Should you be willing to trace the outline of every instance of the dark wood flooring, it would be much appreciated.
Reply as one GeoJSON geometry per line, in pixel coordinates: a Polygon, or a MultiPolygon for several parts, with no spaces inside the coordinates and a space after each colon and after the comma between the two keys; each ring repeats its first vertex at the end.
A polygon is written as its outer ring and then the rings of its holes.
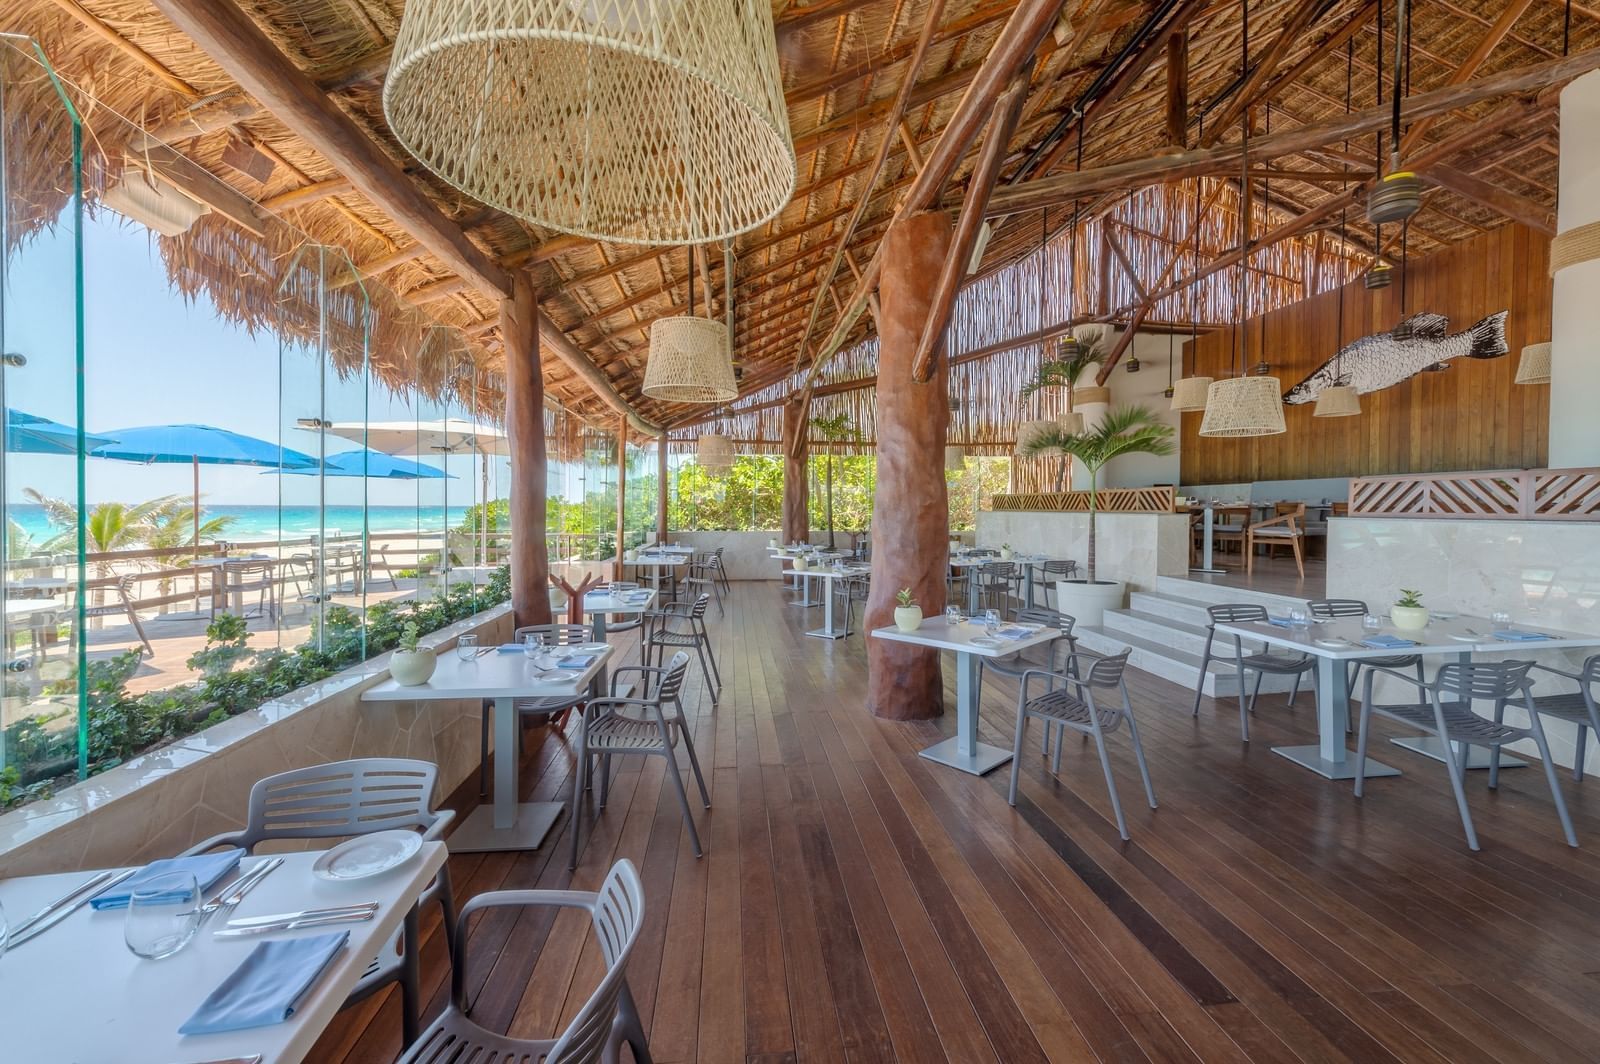
{"type": "MultiPolygon", "coordinates": [[[[706,857],[694,858],[661,759],[624,765],[599,822],[585,826],[581,866],[567,873],[568,817],[538,852],[452,857],[457,897],[503,888],[594,888],[617,857],[630,857],[642,871],[650,915],[628,970],[658,1061],[915,1061],[1575,1061],[1600,1059],[1600,794],[1562,777],[1584,849],[1565,847],[1539,767],[1504,772],[1498,794],[1473,772],[1468,789],[1484,851],[1467,851],[1441,766],[1384,744],[1380,755],[1406,774],[1369,783],[1365,800],[1270,753],[1270,745],[1314,741],[1312,705],[1263,698],[1248,745],[1240,743],[1235,703],[1206,701],[1194,720],[1188,691],[1138,672],[1130,683],[1161,808],[1147,809],[1124,733],[1111,739],[1133,840],[1117,838],[1094,748],[1069,739],[1059,778],[1050,774],[1031,731],[1017,808],[1006,805],[1004,770],[980,780],[919,759],[916,752],[952,729],[954,709],[940,722],[894,725],[863,711],[865,656],[861,635],[833,644],[800,635],[818,615],[786,606],[775,584],[738,584],[723,619],[711,612],[726,684],[716,708],[692,672],[690,709],[715,808],[698,816],[706,857]]],[[[594,986],[601,962],[581,916],[532,910],[491,915],[473,932],[468,981],[480,1022],[530,1036],[558,1031],[594,986]]],[[[315,1061],[390,1061],[400,1048],[397,993],[343,1012],[312,1054],[315,1061]]],[[[573,761],[559,734],[529,732],[525,792],[538,799],[567,797],[573,761]]],[[[982,726],[988,741],[1010,745],[1015,687],[986,682],[982,726]]],[[[425,915],[425,982],[437,1010],[449,986],[437,911],[425,915]]],[[[475,781],[455,804],[476,802],[475,781]]]]}

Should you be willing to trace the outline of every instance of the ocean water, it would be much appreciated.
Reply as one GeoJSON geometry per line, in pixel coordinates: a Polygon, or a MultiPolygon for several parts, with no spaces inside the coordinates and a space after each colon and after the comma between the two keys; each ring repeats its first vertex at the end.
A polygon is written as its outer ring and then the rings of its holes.
{"type": "MultiPolygon", "coordinates": [[[[282,535],[292,538],[302,538],[319,530],[320,523],[331,533],[354,534],[362,530],[362,508],[358,506],[327,506],[325,521],[319,522],[319,508],[312,506],[279,507],[272,505],[227,506],[206,504],[203,518],[226,516],[233,518],[222,538],[235,541],[271,539],[282,535]]],[[[467,507],[450,507],[447,522],[444,507],[372,506],[367,508],[367,519],[372,533],[394,534],[409,531],[435,532],[445,526],[455,527],[464,519],[467,507]]],[[[6,514],[36,541],[48,539],[58,531],[49,523],[41,506],[14,503],[6,507],[6,514]]]]}

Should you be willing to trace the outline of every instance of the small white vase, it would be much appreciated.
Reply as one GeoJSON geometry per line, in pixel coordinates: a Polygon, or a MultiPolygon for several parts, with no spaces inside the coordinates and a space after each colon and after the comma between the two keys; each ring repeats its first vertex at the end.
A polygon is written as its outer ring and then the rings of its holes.
{"type": "Polygon", "coordinates": [[[1412,631],[1419,631],[1428,625],[1430,617],[1428,609],[1424,607],[1410,607],[1395,605],[1390,609],[1390,620],[1397,629],[1412,631]]]}
{"type": "Polygon", "coordinates": [[[623,554],[624,561],[631,562],[635,561],[637,558],[637,551],[631,549],[626,551],[623,554]]]}
{"type": "Polygon", "coordinates": [[[402,686],[418,686],[426,683],[434,673],[437,664],[434,650],[430,648],[419,648],[413,651],[395,650],[390,657],[389,670],[396,683],[402,686]]]}
{"type": "Polygon", "coordinates": [[[896,626],[901,632],[912,632],[919,628],[923,619],[922,611],[919,605],[897,606],[894,611],[894,618],[896,626]]]}
{"type": "Polygon", "coordinates": [[[804,555],[793,557],[792,564],[793,571],[802,572],[808,569],[809,563],[806,557],[804,555]]]}
{"type": "Polygon", "coordinates": [[[776,549],[778,546],[778,542],[776,538],[769,538],[767,545],[769,549],[776,549]]]}
{"type": "Polygon", "coordinates": [[[1000,560],[1012,560],[1014,553],[1012,549],[1008,547],[1001,547],[999,553],[1000,560]]]}

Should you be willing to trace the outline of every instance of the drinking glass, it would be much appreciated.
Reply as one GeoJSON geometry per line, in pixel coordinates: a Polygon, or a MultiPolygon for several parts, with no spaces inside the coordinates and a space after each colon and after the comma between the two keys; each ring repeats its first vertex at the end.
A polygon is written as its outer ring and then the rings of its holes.
{"type": "Polygon", "coordinates": [[[1001,623],[1001,619],[999,611],[995,609],[984,609],[981,614],[982,626],[991,633],[1000,627],[1001,623]]]}
{"type": "Polygon", "coordinates": [[[479,636],[475,634],[464,634],[458,637],[456,651],[458,658],[464,661],[470,661],[477,657],[479,646],[479,636]]]}
{"type": "Polygon", "coordinates": [[[1503,610],[1496,610],[1490,614],[1491,632],[1498,633],[1509,630],[1512,625],[1512,618],[1510,612],[1503,610]]]}
{"type": "Polygon", "coordinates": [[[1309,627],[1309,618],[1305,609],[1297,607],[1288,609],[1288,619],[1290,623],[1290,627],[1294,629],[1305,629],[1309,627]]]}
{"type": "Polygon", "coordinates": [[[964,614],[962,608],[958,605],[948,605],[945,609],[945,617],[947,624],[952,626],[960,624],[965,620],[964,614]]]}
{"type": "Polygon", "coordinates": [[[539,634],[529,633],[522,636],[522,643],[525,656],[530,659],[536,659],[545,649],[539,634]]]}
{"type": "Polygon", "coordinates": [[[179,952],[193,938],[200,921],[199,892],[195,877],[191,873],[175,871],[154,876],[131,893],[125,920],[125,942],[132,953],[146,959],[161,959],[179,952]]]}
{"type": "Polygon", "coordinates": [[[1382,629],[1383,623],[1382,618],[1375,614],[1371,613],[1366,613],[1362,619],[1362,629],[1369,632],[1376,632],[1382,629]]]}

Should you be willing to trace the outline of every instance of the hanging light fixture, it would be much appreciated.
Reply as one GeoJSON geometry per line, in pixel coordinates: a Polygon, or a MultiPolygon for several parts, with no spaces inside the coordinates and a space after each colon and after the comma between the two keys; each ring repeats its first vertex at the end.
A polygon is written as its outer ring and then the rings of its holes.
{"type": "Polygon", "coordinates": [[[1174,395],[1174,333],[1169,326],[1168,384],[1163,393],[1164,397],[1170,400],[1174,395]]]}
{"type": "MultiPolygon", "coordinates": [[[[1214,379],[1208,376],[1197,375],[1179,378],[1170,389],[1171,402],[1170,409],[1179,412],[1196,412],[1205,410],[1209,389],[1214,379]]],[[[1191,339],[1190,346],[1198,360],[1198,296],[1191,285],[1190,299],[1191,319],[1191,339]]],[[[1201,189],[1203,178],[1195,177],[1195,200],[1193,225],[1198,226],[1201,209],[1201,189]]],[[[1199,271],[1199,236],[1197,232],[1193,250],[1194,261],[1191,273],[1199,271]]]]}
{"type": "Polygon", "coordinates": [[[1552,359],[1552,345],[1549,341],[1527,345],[1523,348],[1514,380],[1518,385],[1547,384],[1551,383],[1552,359]]]}
{"type": "MultiPolygon", "coordinates": [[[[1340,250],[1334,383],[1322,389],[1318,394],[1313,411],[1313,417],[1325,418],[1360,415],[1361,410],[1358,393],[1346,383],[1342,374],[1343,322],[1345,287],[1347,283],[1345,246],[1347,210],[1340,210],[1339,240],[1340,250]]],[[[1351,88],[1353,77],[1353,40],[1347,44],[1346,114],[1351,110],[1351,88]]]]}
{"type": "MultiPolygon", "coordinates": [[[[1409,17],[1407,0],[1396,0],[1396,14],[1394,28],[1391,99],[1392,104],[1390,172],[1386,175],[1380,174],[1368,197],[1366,212],[1368,220],[1374,223],[1402,222],[1410,218],[1421,208],[1421,183],[1415,173],[1400,170],[1400,124],[1402,100],[1402,35],[1405,39],[1405,48],[1409,52],[1409,17]]],[[[1381,61],[1379,82],[1381,94],[1381,61]]]]}
{"type": "MultiPolygon", "coordinates": [[[[1246,376],[1244,340],[1248,308],[1247,294],[1250,220],[1247,214],[1244,191],[1249,182],[1248,165],[1249,116],[1247,108],[1242,118],[1243,136],[1241,191],[1239,202],[1240,246],[1246,252],[1241,258],[1236,313],[1238,317],[1238,376],[1214,381],[1209,387],[1204,417],[1198,434],[1204,437],[1251,437],[1280,434],[1286,431],[1280,383],[1275,376],[1246,376]]],[[[1249,69],[1247,0],[1241,0],[1243,69],[1249,69]]]]}
{"type": "Polygon", "coordinates": [[[381,99],[385,116],[400,143],[437,176],[476,199],[540,226],[604,241],[658,245],[706,243],[749,231],[770,219],[790,200],[797,174],[768,0],[408,0],[381,99]]]}
{"type": "Polygon", "coordinates": [[[697,440],[697,463],[710,472],[724,472],[732,468],[735,456],[734,444],[732,438],[719,432],[701,435],[697,440]]]}
{"type": "Polygon", "coordinates": [[[1130,355],[1125,364],[1125,370],[1129,373],[1136,373],[1143,367],[1137,357],[1130,355]]]}
{"type": "Polygon", "coordinates": [[[688,403],[727,403],[737,396],[737,383],[730,355],[727,326],[722,322],[694,315],[694,257],[692,249],[688,255],[688,315],[658,319],[652,324],[649,339],[649,354],[642,389],[645,395],[665,402],[688,403]]]}

